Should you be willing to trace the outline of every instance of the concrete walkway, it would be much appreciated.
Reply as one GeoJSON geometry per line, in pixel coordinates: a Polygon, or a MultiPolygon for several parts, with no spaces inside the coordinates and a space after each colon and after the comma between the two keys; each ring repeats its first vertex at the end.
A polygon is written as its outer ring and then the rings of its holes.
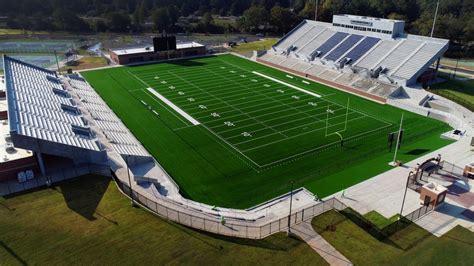
{"type": "Polygon", "coordinates": [[[307,220],[296,225],[292,227],[292,233],[300,237],[314,250],[324,259],[331,265],[353,265],[345,256],[340,253],[329,243],[321,236],[316,232],[314,230],[311,224],[311,220],[307,220]]]}

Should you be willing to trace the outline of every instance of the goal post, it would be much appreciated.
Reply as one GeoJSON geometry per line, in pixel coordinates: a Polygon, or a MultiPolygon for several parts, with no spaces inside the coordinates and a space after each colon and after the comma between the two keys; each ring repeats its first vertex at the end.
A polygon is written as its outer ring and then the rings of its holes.
{"type": "Polygon", "coordinates": [[[329,123],[330,115],[335,113],[335,111],[330,109],[330,104],[329,101],[326,110],[326,118],[325,133],[325,137],[327,137],[331,135],[336,134],[340,136],[341,140],[343,139],[341,134],[339,133],[344,132],[347,130],[349,111],[349,99],[348,97],[346,108],[345,107],[346,111],[345,115],[344,128],[341,130],[336,130],[335,132],[329,133],[328,134],[329,125],[330,127],[329,123]]]}

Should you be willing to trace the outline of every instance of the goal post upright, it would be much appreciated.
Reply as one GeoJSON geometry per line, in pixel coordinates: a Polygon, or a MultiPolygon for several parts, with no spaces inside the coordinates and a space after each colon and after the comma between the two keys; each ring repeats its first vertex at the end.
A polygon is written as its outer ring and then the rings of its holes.
{"type": "Polygon", "coordinates": [[[329,108],[330,105],[328,101],[328,105],[326,111],[327,116],[326,121],[325,137],[329,136],[328,135],[328,128],[329,112],[330,109],[329,108]]]}
{"type": "Polygon", "coordinates": [[[403,119],[404,113],[402,112],[400,123],[400,124],[397,136],[397,140],[394,153],[393,161],[389,163],[392,166],[396,166],[396,159],[399,146],[401,133],[402,129],[403,119]]]}
{"type": "Polygon", "coordinates": [[[349,99],[351,98],[348,98],[347,102],[346,113],[344,130],[343,130],[344,132],[347,128],[348,119],[349,109],[349,99]]]}

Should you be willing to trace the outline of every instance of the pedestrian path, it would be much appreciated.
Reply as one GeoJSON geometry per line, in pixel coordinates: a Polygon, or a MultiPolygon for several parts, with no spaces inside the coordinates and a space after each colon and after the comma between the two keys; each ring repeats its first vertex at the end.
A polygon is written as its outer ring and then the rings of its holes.
{"type": "Polygon", "coordinates": [[[316,232],[314,230],[311,224],[311,220],[307,220],[296,225],[291,228],[291,232],[303,239],[306,243],[331,265],[353,265],[345,256],[340,253],[329,243],[320,235],[316,232]]]}

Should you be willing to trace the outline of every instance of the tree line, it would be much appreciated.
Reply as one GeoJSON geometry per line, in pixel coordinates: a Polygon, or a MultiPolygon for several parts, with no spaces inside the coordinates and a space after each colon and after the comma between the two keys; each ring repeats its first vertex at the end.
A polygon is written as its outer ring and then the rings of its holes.
{"type": "MultiPolygon", "coordinates": [[[[437,0],[269,0],[109,0],[17,0],[3,2],[0,6],[0,15],[7,16],[6,26],[11,28],[38,31],[38,30],[84,32],[140,32],[146,30],[174,32],[204,32],[213,33],[236,32],[253,32],[281,34],[285,33],[304,19],[314,19],[316,2],[318,2],[318,20],[330,22],[333,14],[352,14],[406,20],[406,32],[430,36],[437,0]],[[216,23],[217,16],[227,17],[231,16],[236,17],[236,23],[216,23]]],[[[441,0],[440,2],[434,37],[447,38],[459,43],[468,44],[474,42],[474,0],[441,0]]]]}

